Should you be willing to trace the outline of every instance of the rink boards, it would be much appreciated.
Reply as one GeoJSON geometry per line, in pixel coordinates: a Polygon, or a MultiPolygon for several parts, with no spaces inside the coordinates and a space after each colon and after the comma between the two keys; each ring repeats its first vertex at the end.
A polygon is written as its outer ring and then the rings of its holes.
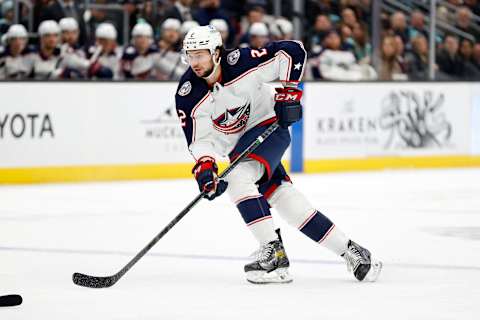
{"type": "MultiPolygon", "coordinates": [[[[174,178],[189,177],[192,163],[174,106],[176,83],[142,82],[56,83],[2,82],[0,86],[2,98],[0,113],[0,183],[23,183],[40,182],[174,178]]],[[[304,84],[304,120],[293,127],[292,147],[283,160],[297,172],[314,172],[416,167],[451,167],[480,166],[480,85],[471,83],[329,83],[309,82],[304,84]]]]}

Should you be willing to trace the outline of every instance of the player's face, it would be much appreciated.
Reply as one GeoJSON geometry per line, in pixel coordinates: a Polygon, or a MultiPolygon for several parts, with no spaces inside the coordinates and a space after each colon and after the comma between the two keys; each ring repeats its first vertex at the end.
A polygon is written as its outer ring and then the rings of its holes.
{"type": "Polygon", "coordinates": [[[162,39],[170,44],[174,44],[179,41],[180,37],[180,33],[177,30],[173,29],[164,29],[162,32],[162,39]]]}
{"type": "Polygon", "coordinates": [[[10,38],[9,41],[9,45],[11,52],[15,55],[21,53],[25,47],[28,39],[19,37],[20,38],[10,38]]]}
{"type": "Polygon", "coordinates": [[[54,48],[58,45],[59,38],[58,34],[46,34],[41,37],[41,44],[45,49],[49,49],[50,50],[54,48]]]}
{"type": "Polygon", "coordinates": [[[205,50],[191,50],[186,53],[187,60],[189,64],[194,72],[198,77],[205,77],[209,75],[213,69],[213,65],[212,56],[208,50],[204,49],[205,50]]]}
{"type": "Polygon", "coordinates": [[[79,32],[75,30],[73,31],[63,31],[62,34],[62,39],[63,43],[66,43],[72,46],[76,44],[78,40],[79,34],[79,32]]]}
{"type": "Polygon", "coordinates": [[[102,46],[103,50],[103,52],[108,53],[112,52],[114,49],[116,44],[115,40],[108,39],[104,38],[97,38],[96,41],[97,45],[98,45],[102,46]]]}
{"type": "Polygon", "coordinates": [[[151,41],[151,38],[146,36],[138,36],[134,37],[134,45],[137,50],[142,53],[146,51],[150,45],[151,41]]]}

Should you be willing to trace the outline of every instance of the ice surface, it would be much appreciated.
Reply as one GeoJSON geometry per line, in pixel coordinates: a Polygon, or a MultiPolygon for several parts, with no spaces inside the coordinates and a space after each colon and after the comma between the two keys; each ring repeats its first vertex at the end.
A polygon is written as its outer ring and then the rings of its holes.
{"type": "Polygon", "coordinates": [[[313,203],[350,236],[384,261],[384,269],[378,283],[357,283],[341,260],[277,218],[292,265],[293,284],[253,286],[244,280],[243,267],[256,244],[235,208],[225,195],[213,202],[202,201],[111,289],[90,289],[75,286],[71,280],[72,272],[80,272],[96,275],[109,275],[115,273],[155,236],[197,193],[194,180],[55,185],[9,186],[0,187],[0,294],[20,293],[24,299],[23,306],[0,309],[0,320],[67,319],[143,319],[382,319],[479,319],[480,285],[480,169],[458,170],[391,171],[292,176],[296,186],[307,194],[313,203]]]}

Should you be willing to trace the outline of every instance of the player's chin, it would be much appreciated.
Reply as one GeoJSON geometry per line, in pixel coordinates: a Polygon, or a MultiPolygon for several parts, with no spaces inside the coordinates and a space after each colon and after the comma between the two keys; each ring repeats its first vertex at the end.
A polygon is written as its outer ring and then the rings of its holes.
{"type": "Polygon", "coordinates": [[[199,77],[203,77],[203,74],[206,72],[202,72],[201,70],[193,70],[195,74],[199,77]]]}

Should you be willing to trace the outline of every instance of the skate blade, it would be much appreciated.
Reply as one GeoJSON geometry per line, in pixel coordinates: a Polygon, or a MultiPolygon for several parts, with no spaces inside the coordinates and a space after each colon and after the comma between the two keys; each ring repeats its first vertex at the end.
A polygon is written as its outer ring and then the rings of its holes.
{"type": "Polygon", "coordinates": [[[380,261],[372,259],[371,262],[371,267],[364,280],[369,282],[373,282],[377,281],[377,280],[380,275],[381,271],[383,267],[383,263],[380,261]]]}
{"type": "Polygon", "coordinates": [[[293,279],[289,273],[287,268],[279,268],[271,272],[261,271],[251,271],[246,273],[247,281],[254,284],[260,284],[283,283],[289,283],[293,281],[293,279]]]}

